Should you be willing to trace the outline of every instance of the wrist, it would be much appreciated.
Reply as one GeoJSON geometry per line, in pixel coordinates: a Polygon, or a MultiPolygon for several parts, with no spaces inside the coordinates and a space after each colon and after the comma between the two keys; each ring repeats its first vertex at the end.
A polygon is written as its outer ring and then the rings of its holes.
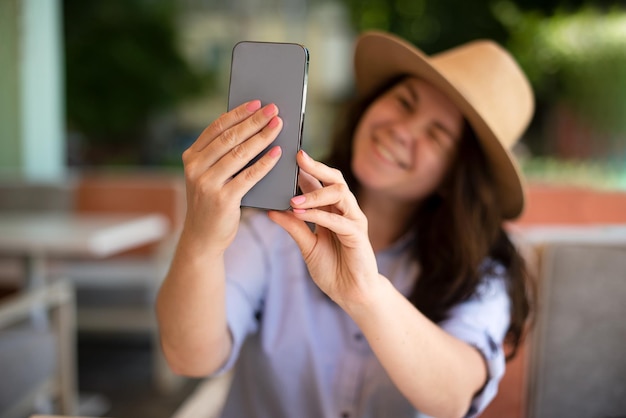
{"type": "Polygon", "coordinates": [[[355,320],[359,317],[365,316],[374,311],[382,304],[383,304],[389,289],[393,287],[389,280],[381,274],[377,274],[374,278],[368,280],[366,285],[361,287],[351,298],[343,300],[337,303],[355,320]]]}

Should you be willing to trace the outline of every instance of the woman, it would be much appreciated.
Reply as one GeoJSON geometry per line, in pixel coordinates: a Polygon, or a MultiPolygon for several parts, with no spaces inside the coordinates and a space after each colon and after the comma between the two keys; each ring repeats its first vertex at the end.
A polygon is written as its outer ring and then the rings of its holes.
{"type": "Polygon", "coordinates": [[[174,371],[191,376],[204,376],[228,370],[237,362],[234,380],[224,411],[226,417],[355,417],[476,416],[494,396],[505,365],[504,344],[516,349],[529,311],[524,263],[502,228],[502,222],[520,215],[524,201],[522,181],[508,150],[524,131],[532,115],[533,99],[527,80],[510,55],[490,41],[475,42],[429,57],[396,36],[372,31],[358,38],[355,55],[356,84],[360,95],[342,129],[336,135],[327,165],[298,152],[301,195],[292,198],[292,210],[281,212],[240,212],[241,197],[281,158],[281,149],[273,147],[254,165],[234,177],[247,161],[273,142],[282,125],[276,106],[252,101],[221,116],[206,129],[183,156],[187,186],[188,213],[171,268],[159,294],[157,308],[164,353],[174,371]]]}

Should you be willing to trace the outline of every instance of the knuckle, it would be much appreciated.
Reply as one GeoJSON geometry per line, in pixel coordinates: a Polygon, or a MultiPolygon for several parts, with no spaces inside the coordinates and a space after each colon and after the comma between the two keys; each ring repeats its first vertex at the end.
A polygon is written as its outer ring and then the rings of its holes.
{"type": "Polygon", "coordinates": [[[226,129],[224,121],[224,115],[221,116],[215,120],[208,126],[207,131],[212,132],[216,132],[214,133],[219,134],[225,131],[226,129]]]}
{"type": "Polygon", "coordinates": [[[254,164],[256,165],[250,167],[244,171],[242,172],[244,182],[248,183],[256,181],[257,178],[260,170],[259,169],[258,164],[254,164]]]}
{"type": "Polygon", "coordinates": [[[333,186],[339,194],[342,195],[346,194],[349,190],[346,184],[344,183],[337,183],[333,186]]]}
{"type": "Polygon", "coordinates": [[[270,170],[273,164],[265,158],[260,158],[256,163],[252,165],[242,173],[244,177],[244,182],[256,182],[262,175],[270,170]]]}
{"type": "Polygon", "coordinates": [[[235,146],[230,151],[233,158],[237,160],[245,160],[247,156],[247,148],[244,144],[240,144],[235,146]]]}
{"type": "Polygon", "coordinates": [[[263,140],[266,141],[270,139],[272,139],[272,132],[268,129],[261,129],[257,135],[263,140]]]}
{"type": "Polygon", "coordinates": [[[315,190],[316,191],[313,191],[306,193],[306,204],[310,206],[314,205],[318,200],[319,202],[319,191],[315,190]]]}
{"type": "Polygon", "coordinates": [[[335,179],[343,181],[343,176],[342,172],[339,169],[333,168],[332,167],[330,172],[332,177],[335,179]]]}
{"type": "Polygon", "coordinates": [[[220,139],[223,145],[224,145],[230,148],[231,147],[235,146],[237,143],[237,136],[235,133],[233,129],[228,129],[221,133],[220,139]]]}
{"type": "Polygon", "coordinates": [[[238,120],[243,120],[248,118],[249,116],[250,115],[248,110],[247,110],[245,105],[237,108],[235,114],[238,120]]]}
{"type": "Polygon", "coordinates": [[[260,127],[266,124],[267,122],[267,116],[262,112],[256,112],[252,118],[253,123],[257,126],[260,127]]]}
{"type": "Polygon", "coordinates": [[[189,148],[182,152],[182,160],[184,165],[186,165],[191,161],[191,157],[192,153],[190,149],[189,148]]]}

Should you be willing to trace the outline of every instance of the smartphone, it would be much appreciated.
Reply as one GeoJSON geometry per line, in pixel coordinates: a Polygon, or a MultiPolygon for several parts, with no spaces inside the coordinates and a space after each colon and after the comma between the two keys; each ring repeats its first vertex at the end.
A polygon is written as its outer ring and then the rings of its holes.
{"type": "Polygon", "coordinates": [[[233,47],[228,102],[228,111],[250,100],[260,99],[263,106],[272,102],[278,106],[279,114],[283,121],[283,127],[276,140],[250,162],[246,167],[255,162],[272,147],[278,145],[282,147],[282,155],[276,166],[243,197],[241,206],[272,210],[285,210],[290,208],[290,199],[296,194],[298,177],[298,168],[295,156],[301,147],[306,99],[309,55],[307,48],[295,43],[283,43],[243,41],[233,47]]]}

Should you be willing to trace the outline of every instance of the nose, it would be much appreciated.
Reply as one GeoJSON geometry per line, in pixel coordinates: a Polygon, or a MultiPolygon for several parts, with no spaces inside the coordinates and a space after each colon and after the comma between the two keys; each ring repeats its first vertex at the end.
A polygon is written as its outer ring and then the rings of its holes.
{"type": "Polygon", "coordinates": [[[428,128],[427,123],[422,123],[421,121],[411,120],[403,120],[395,123],[389,127],[389,133],[395,142],[399,143],[405,146],[416,145],[419,139],[424,139],[428,134],[428,128]]]}

